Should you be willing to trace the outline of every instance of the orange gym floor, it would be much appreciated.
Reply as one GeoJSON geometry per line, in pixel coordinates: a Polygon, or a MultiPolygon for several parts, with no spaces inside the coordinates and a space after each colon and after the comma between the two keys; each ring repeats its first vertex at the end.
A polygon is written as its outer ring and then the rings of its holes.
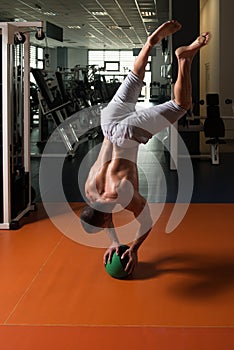
{"type": "MultiPolygon", "coordinates": [[[[77,243],[64,236],[53,224],[47,216],[42,206],[28,217],[18,231],[0,231],[0,267],[1,271],[0,294],[0,350],[74,350],[107,350],[127,349],[142,350],[181,350],[234,349],[234,257],[233,222],[234,204],[191,204],[187,213],[182,222],[172,234],[164,234],[165,226],[173,204],[167,203],[159,220],[139,251],[139,266],[130,280],[116,280],[107,275],[102,264],[104,249],[85,246],[77,243]]],[[[78,210],[83,204],[73,203],[74,210],[78,210]]],[[[115,218],[116,222],[121,223],[121,212],[115,218]]]]}

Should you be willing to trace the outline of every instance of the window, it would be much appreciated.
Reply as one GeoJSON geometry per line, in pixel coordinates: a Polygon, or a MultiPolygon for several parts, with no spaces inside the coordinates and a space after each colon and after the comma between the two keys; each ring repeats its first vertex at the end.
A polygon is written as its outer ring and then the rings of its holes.
{"type": "MultiPolygon", "coordinates": [[[[126,73],[131,70],[133,65],[136,58],[133,54],[132,50],[89,50],[88,55],[88,64],[91,65],[95,65],[99,67],[100,68],[106,68],[106,66],[109,73],[111,71],[116,72],[117,70],[121,73],[126,73]],[[117,69],[117,62],[119,66],[117,69]]],[[[147,72],[150,68],[150,63],[147,68],[147,72]]],[[[151,57],[149,57],[149,62],[151,61],[151,57]]]]}
{"type": "Polygon", "coordinates": [[[104,64],[104,70],[107,71],[112,71],[112,72],[114,71],[119,72],[120,70],[120,63],[118,62],[105,61],[104,64]]]}
{"type": "Polygon", "coordinates": [[[30,67],[32,68],[36,68],[43,69],[44,67],[44,50],[43,48],[32,45],[30,47],[30,67]]]}
{"type": "Polygon", "coordinates": [[[89,51],[88,60],[88,64],[91,65],[95,65],[99,67],[100,68],[104,67],[104,51],[100,50],[91,50],[89,51]]]}
{"type": "MultiPolygon", "coordinates": [[[[44,50],[43,48],[32,45],[30,47],[30,68],[36,68],[43,69],[44,67],[44,50]]],[[[35,80],[31,72],[30,74],[30,80],[35,83],[35,80]]]]}
{"type": "Polygon", "coordinates": [[[44,49],[40,47],[38,47],[37,50],[37,68],[42,69],[43,69],[44,65],[44,49]]]}
{"type": "Polygon", "coordinates": [[[30,67],[33,68],[37,68],[37,50],[36,46],[30,46],[30,67]]]}
{"type": "Polygon", "coordinates": [[[120,53],[120,69],[121,71],[126,73],[130,71],[131,70],[135,60],[135,58],[132,53],[132,50],[121,50],[120,53]]]}
{"type": "MultiPolygon", "coordinates": [[[[122,82],[127,74],[132,68],[136,58],[133,54],[133,50],[88,50],[88,64],[96,66],[95,68],[100,69],[102,74],[105,76],[107,82],[117,81],[122,82]]],[[[146,67],[146,72],[144,81],[149,87],[151,80],[151,56],[149,56],[148,63],[146,67]]]]}

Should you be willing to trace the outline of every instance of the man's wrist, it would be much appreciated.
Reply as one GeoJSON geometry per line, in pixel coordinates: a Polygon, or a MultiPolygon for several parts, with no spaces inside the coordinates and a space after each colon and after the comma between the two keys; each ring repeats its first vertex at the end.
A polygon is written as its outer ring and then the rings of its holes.
{"type": "Polygon", "coordinates": [[[135,242],[133,242],[130,248],[134,253],[138,253],[137,252],[139,248],[140,247],[135,244],[133,243],[135,242]]]}
{"type": "Polygon", "coordinates": [[[119,246],[120,244],[118,240],[114,240],[113,242],[112,240],[111,246],[119,246]]]}
{"type": "Polygon", "coordinates": [[[136,239],[132,242],[131,249],[132,250],[135,252],[137,252],[139,248],[142,244],[150,232],[150,229],[149,231],[144,234],[143,234],[139,236],[139,232],[136,239]]]}
{"type": "Polygon", "coordinates": [[[138,239],[134,241],[133,241],[130,248],[133,252],[137,252],[143,241],[141,242],[140,243],[138,239]]]}

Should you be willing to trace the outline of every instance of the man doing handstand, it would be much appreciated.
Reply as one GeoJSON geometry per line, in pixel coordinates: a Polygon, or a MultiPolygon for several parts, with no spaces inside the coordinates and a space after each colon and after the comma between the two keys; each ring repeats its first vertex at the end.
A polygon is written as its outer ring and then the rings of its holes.
{"type": "Polygon", "coordinates": [[[119,243],[112,220],[112,213],[116,204],[120,204],[124,208],[132,212],[139,223],[139,229],[129,249],[123,254],[122,258],[128,257],[127,272],[132,273],[137,263],[137,251],[148,235],[153,225],[147,201],[140,195],[138,187],[138,173],[136,164],[139,144],[145,143],[154,135],[186,114],[186,111],[190,109],[192,102],[190,70],[193,58],[200,48],[208,43],[209,37],[208,32],[202,34],[192,44],[178,48],[175,53],[178,61],[178,76],[174,88],[174,99],[162,104],[136,111],[136,104],[142,88],[147,63],[151,48],[164,38],[178,31],[182,27],[177,21],[171,20],[158,27],[147,39],[134,64],[133,70],[129,73],[108,105],[101,113],[101,123],[104,139],[97,159],[90,171],[85,186],[85,192],[90,205],[85,206],[80,215],[81,222],[86,232],[93,233],[105,229],[109,235],[112,242],[104,255],[104,264],[111,259],[115,250],[118,255],[119,243]]]}

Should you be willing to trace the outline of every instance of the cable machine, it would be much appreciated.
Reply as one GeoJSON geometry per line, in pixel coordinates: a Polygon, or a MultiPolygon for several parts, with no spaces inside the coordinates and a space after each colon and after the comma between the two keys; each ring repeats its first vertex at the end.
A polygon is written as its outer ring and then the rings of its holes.
{"type": "Polygon", "coordinates": [[[35,31],[37,40],[44,39],[43,22],[0,22],[1,59],[0,78],[1,89],[0,118],[0,165],[1,169],[0,176],[1,195],[0,208],[0,229],[15,229],[19,228],[19,220],[30,211],[35,209],[31,201],[30,157],[30,32],[35,31]]]}

